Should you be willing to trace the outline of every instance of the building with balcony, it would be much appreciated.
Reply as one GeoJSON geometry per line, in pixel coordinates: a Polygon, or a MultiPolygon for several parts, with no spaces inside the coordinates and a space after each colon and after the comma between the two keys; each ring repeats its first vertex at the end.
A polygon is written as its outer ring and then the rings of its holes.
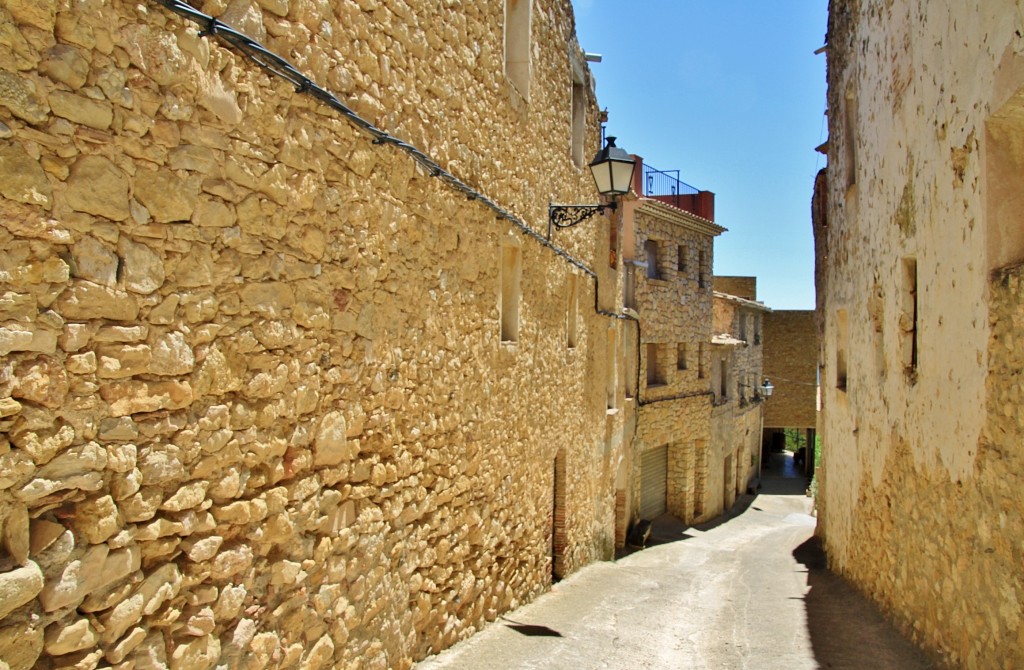
{"type": "MultiPolygon", "coordinates": [[[[650,194],[647,177],[657,172],[638,164],[634,186],[638,199],[624,204],[622,243],[625,308],[635,313],[636,321],[625,324],[626,435],[631,435],[617,478],[617,539],[621,545],[627,528],[638,519],[652,519],[665,511],[689,522],[707,516],[705,500],[711,405],[710,375],[712,316],[712,293],[711,280],[714,238],[726,230],[709,219],[650,194]]],[[[702,211],[713,213],[713,194],[705,192],[702,211]]],[[[695,202],[692,198],[676,201],[693,209],[695,202]]],[[[682,183],[674,180],[671,187],[678,193],[682,183]]]]}

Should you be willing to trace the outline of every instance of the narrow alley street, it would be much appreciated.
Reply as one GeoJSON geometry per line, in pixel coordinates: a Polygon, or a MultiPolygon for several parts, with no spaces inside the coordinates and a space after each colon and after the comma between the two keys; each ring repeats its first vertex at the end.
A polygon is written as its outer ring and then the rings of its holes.
{"type": "Polygon", "coordinates": [[[773,470],[765,470],[760,496],[742,496],[729,515],[692,529],[662,517],[656,525],[648,548],[613,562],[595,564],[570,577],[533,603],[506,615],[472,638],[415,666],[420,670],[597,669],[706,669],[795,670],[825,668],[914,670],[934,666],[891,627],[871,605],[827,569],[819,546],[813,535],[815,520],[810,514],[812,500],[804,495],[804,480],[793,472],[789,454],[774,454],[773,470]]]}

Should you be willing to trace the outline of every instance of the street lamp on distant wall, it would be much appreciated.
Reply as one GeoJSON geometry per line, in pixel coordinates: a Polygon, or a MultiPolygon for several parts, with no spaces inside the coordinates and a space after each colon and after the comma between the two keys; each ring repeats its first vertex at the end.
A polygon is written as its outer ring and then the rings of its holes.
{"type": "Polygon", "coordinates": [[[613,198],[608,204],[582,205],[549,205],[549,223],[548,240],[552,237],[553,229],[573,227],[606,210],[615,210],[618,204],[614,197],[628,193],[631,187],[636,161],[624,150],[615,145],[616,138],[609,136],[605,147],[599,151],[589,165],[598,192],[603,196],[613,198]]]}

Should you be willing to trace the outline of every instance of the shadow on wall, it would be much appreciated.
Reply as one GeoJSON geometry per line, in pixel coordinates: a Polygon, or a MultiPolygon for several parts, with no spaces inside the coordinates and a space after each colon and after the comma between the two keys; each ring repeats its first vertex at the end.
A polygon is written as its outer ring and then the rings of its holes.
{"type": "Polygon", "coordinates": [[[815,659],[821,668],[874,668],[880,670],[921,670],[945,667],[931,661],[909,641],[897,632],[873,604],[853,589],[847,581],[827,568],[826,559],[819,537],[812,537],[792,551],[794,559],[806,568],[808,589],[804,597],[808,629],[815,659]]]}

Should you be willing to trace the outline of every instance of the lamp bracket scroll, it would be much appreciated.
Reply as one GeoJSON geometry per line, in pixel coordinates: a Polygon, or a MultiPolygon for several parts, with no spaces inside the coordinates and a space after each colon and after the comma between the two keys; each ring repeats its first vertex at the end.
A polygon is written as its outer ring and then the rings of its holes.
{"type": "Polygon", "coordinates": [[[612,202],[607,204],[587,205],[561,205],[549,204],[549,239],[552,228],[570,228],[586,221],[596,215],[602,214],[607,210],[615,210],[618,202],[612,202]]]}

